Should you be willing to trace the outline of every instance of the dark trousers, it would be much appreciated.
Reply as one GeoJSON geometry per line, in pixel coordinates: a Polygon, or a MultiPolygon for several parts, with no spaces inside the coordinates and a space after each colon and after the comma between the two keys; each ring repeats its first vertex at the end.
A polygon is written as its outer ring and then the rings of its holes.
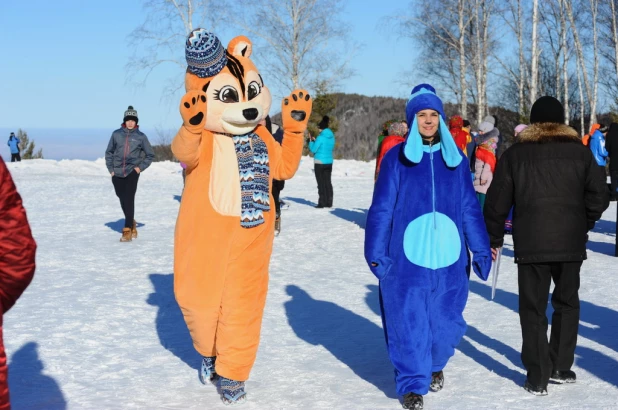
{"type": "Polygon", "coordinates": [[[533,384],[539,386],[547,386],[552,370],[569,370],[573,364],[577,340],[580,311],[580,303],[578,293],[580,285],[580,270],[583,262],[557,262],[540,264],[518,264],[519,299],[519,311],[523,342],[521,356],[523,364],[527,371],[528,380],[533,384]],[[553,309],[551,335],[548,343],[547,336],[548,321],[546,314],[549,292],[552,278],[555,286],[551,299],[553,309]]]}
{"type": "Polygon", "coordinates": [[[279,217],[281,212],[280,199],[280,193],[283,189],[285,185],[285,181],[278,180],[274,179],[273,181],[272,188],[272,193],[274,201],[276,213],[276,217],[278,218],[279,217]]]}
{"type": "Polygon", "coordinates": [[[119,198],[122,210],[125,216],[125,228],[132,228],[134,219],[135,197],[139,176],[139,175],[135,170],[124,178],[113,176],[112,180],[117,197],[119,198]]]}
{"type": "Polygon", "coordinates": [[[21,160],[20,153],[15,153],[17,154],[11,154],[11,162],[20,162],[21,160]]]}
{"type": "Polygon", "coordinates": [[[323,207],[332,207],[333,201],[333,189],[331,180],[332,172],[332,164],[315,164],[315,174],[318,186],[318,191],[319,197],[318,206],[323,207]]]}
{"type": "Polygon", "coordinates": [[[610,170],[611,184],[611,199],[613,200],[617,200],[618,198],[618,170],[610,170]]]}

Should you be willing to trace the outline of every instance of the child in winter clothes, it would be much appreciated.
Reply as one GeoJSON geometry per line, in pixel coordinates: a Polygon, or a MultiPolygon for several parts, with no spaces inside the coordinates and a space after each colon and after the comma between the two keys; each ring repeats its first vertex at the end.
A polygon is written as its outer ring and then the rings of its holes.
{"type": "Polygon", "coordinates": [[[378,175],[381,163],[385,154],[392,148],[398,145],[403,142],[408,131],[408,125],[404,122],[395,122],[389,126],[388,136],[384,138],[380,146],[380,150],[378,156],[376,160],[376,168],[375,179],[377,180],[378,175]]]}
{"type": "Polygon", "coordinates": [[[16,189],[10,174],[3,160],[0,157],[0,409],[5,410],[10,409],[9,394],[7,379],[7,373],[6,356],[2,339],[2,317],[13,305],[32,280],[35,269],[35,257],[36,247],[21,199],[16,189]]]}
{"type": "Polygon", "coordinates": [[[20,152],[20,148],[19,146],[20,142],[13,132],[11,132],[10,135],[7,145],[9,146],[11,155],[11,162],[19,162],[21,161],[20,152]]]}
{"type": "Polygon", "coordinates": [[[430,388],[434,391],[440,390],[444,382],[443,370],[465,332],[466,326],[463,313],[468,295],[469,249],[473,255],[472,267],[481,280],[486,280],[491,266],[491,253],[482,214],[471,183],[467,161],[455,144],[446,124],[442,102],[429,84],[422,84],[415,87],[407,104],[406,113],[409,130],[406,141],[390,150],[384,157],[375,187],[372,204],[368,212],[365,236],[365,258],[372,272],[380,280],[380,304],[388,352],[395,371],[397,393],[402,396],[404,408],[422,408],[423,398],[430,388]]]}
{"type": "Polygon", "coordinates": [[[492,123],[484,121],[479,126],[479,134],[476,140],[477,147],[475,153],[475,170],[474,187],[482,210],[484,206],[485,198],[487,191],[490,187],[497,160],[496,153],[499,141],[499,131],[492,123]]]}
{"type": "Polygon", "coordinates": [[[600,125],[599,129],[596,130],[592,135],[590,139],[590,148],[595,159],[598,165],[603,168],[603,172],[605,172],[606,160],[608,156],[608,153],[605,146],[605,136],[608,130],[608,126],[600,125]]]}

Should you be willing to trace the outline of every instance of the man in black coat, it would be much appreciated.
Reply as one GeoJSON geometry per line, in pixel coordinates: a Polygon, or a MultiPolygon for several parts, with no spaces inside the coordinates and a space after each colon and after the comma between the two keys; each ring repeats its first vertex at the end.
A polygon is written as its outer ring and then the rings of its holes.
{"type": "Polygon", "coordinates": [[[575,373],[571,371],[577,339],[580,309],[578,292],[580,284],[580,269],[586,257],[587,232],[592,229],[609,205],[609,195],[604,174],[587,147],[582,144],[576,131],[564,123],[564,111],[560,102],[554,98],[545,96],[537,100],[532,108],[530,117],[531,125],[520,134],[517,142],[504,153],[498,163],[492,184],[487,194],[484,215],[494,256],[503,244],[504,224],[510,209],[514,205],[513,233],[515,261],[518,265],[519,311],[523,341],[521,357],[527,371],[526,390],[537,395],[546,395],[549,380],[561,383],[573,383],[576,379],[575,373]],[[550,340],[547,340],[548,321],[545,313],[552,278],[555,284],[552,300],[554,310],[550,340]]]}

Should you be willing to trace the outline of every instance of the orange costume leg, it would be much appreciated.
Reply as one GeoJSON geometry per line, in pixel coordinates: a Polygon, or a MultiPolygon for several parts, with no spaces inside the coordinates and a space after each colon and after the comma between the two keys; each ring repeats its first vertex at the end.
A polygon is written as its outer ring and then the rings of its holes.
{"type": "MultiPolygon", "coordinates": [[[[235,235],[235,243],[228,263],[217,332],[216,348],[217,354],[216,370],[218,374],[229,379],[240,381],[247,380],[255,360],[259,344],[262,320],[268,287],[268,270],[274,235],[274,219],[268,214],[266,223],[258,227],[249,229],[238,227],[239,232],[235,235]]],[[[274,209],[267,213],[274,215],[274,209]]]]}

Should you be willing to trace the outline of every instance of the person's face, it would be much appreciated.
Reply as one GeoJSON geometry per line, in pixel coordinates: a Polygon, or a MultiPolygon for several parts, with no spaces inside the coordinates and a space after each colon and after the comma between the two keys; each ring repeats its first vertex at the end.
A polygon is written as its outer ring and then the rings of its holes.
{"type": "Polygon", "coordinates": [[[136,121],[132,120],[127,120],[125,123],[126,128],[131,129],[135,128],[136,125],[136,121]]]}
{"type": "Polygon", "coordinates": [[[434,136],[437,132],[439,124],[439,114],[436,110],[426,109],[418,112],[417,115],[418,127],[420,135],[423,137],[429,138],[434,136]]]}

